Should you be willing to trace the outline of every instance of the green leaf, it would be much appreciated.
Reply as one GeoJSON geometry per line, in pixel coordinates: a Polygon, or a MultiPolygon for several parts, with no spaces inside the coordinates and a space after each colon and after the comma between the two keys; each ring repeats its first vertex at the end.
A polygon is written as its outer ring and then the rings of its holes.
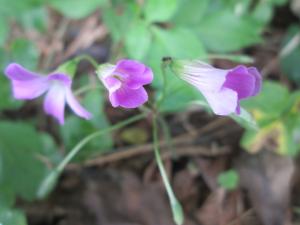
{"type": "MultiPolygon", "coordinates": [[[[189,30],[182,28],[171,30],[163,30],[159,28],[154,27],[153,29],[155,37],[154,41],[151,46],[147,59],[148,64],[150,65],[154,72],[154,81],[152,84],[157,90],[157,96],[161,95],[162,88],[162,80],[161,61],[162,57],[167,56],[171,56],[177,58],[196,58],[205,57],[205,52],[201,43],[193,33],[189,30]]],[[[185,109],[185,108],[191,101],[196,100],[202,99],[201,95],[196,89],[180,79],[174,74],[167,70],[167,90],[166,99],[162,102],[161,109],[163,111],[173,112],[185,109]]]]}
{"type": "MultiPolygon", "coordinates": [[[[280,60],[280,64],[284,73],[286,74],[289,79],[293,81],[299,86],[300,84],[300,66],[299,62],[300,48],[300,44],[299,44],[295,46],[294,47],[290,53],[281,57],[280,60]]],[[[299,35],[300,31],[298,24],[293,26],[289,27],[287,34],[283,41],[283,46],[285,46],[296,36],[294,35],[299,35]]]]}
{"type": "Polygon", "coordinates": [[[260,31],[261,27],[257,25],[254,21],[245,17],[239,16],[235,14],[228,10],[229,11],[224,11],[208,14],[205,18],[201,23],[197,25],[196,29],[200,38],[208,49],[215,52],[228,52],[238,50],[245,47],[261,42],[260,31]]]}
{"type": "MultiPolygon", "coordinates": [[[[98,130],[104,129],[108,127],[109,123],[104,112],[103,103],[104,105],[104,100],[102,94],[100,90],[94,90],[89,92],[84,98],[82,102],[86,109],[93,114],[93,118],[88,121],[82,119],[75,116],[71,116],[66,119],[65,125],[61,127],[61,132],[65,146],[67,150],[71,150],[81,139],[90,134],[98,130]]],[[[76,160],[80,161],[90,157],[96,154],[100,154],[111,149],[113,142],[111,134],[108,133],[98,138],[93,140],[86,145],[85,150],[80,152],[76,157],[76,160]]]]}
{"type": "Polygon", "coordinates": [[[128,53],[129,57],[134,59],[141,60],[144,58],[148,51],[151,43],[151,34],[147,24],[140,20],[139,20],[134,23],[131,26],[126,34],[125,45],[125,47],[128,53]]]}
{"type": "Polygon", "coordinates": [[[256,120],[260,120],[277,118],[281,115],[288,105],[289,93],[286,87],[278,83],[269,81],[264,81],[262,89],[259,95],[253,98],[242,101],[242,105],[247,109],[253,112],[256,120]]]}
{"type": "Polygon", "coordinates": [[[137,20],[138,20],[140,11],[139,6],[133,1],[122,1],[118,4],[114,6],[116,7],[108,7],[103,9],[102,14],[102,18],[106,26],[108,27],[114,41],[116,43],[122,40],[127,32],[128,27],[131,27],[133,23],[137,20]]]}
{"type": "Polygon", "coordinates": [[[35,198],[38,187],[40,183],[47,171],[46,167],[39,158],[40,152],[43,146],[41,142],[39,134],[31,127],[24,123],[0,122],[0,157],[2,164],[0,174],[0,185],[9,185],[14,192],[24,198],[24,199],[31,200],[35,198]]]}
{"type": "Polygon", "coordinates": [[[34,44],[28,40],[24,39],[17,39],[12,42],[12,43],[10,47],[10,60],[16,62],[17,62],[28,69],[36,69],[39,57],[39,53],[38,50],[34,44]]]}
{"type": "MultiPolygon", "coordinates": [[[[9,187],[9,185],[2,184],[1,186],[0,184],[0,208],[4,208],[2,207],[8,208],[13,206],[15,202],[15,194],[13,190],[9,187]]],[[[1,180],[0,182],[2,183],[1,180]]]]}
{"type": "Polygon", "coordinates": [[[5,18],[1,17],[0,18],[0,46],[4,45],[4,43],[5,43],[9,33],[9,26],[8,22],[5,18]]]}
{"type": "Polygon", "coordinates": [[[273,8],[271,4],[267,1],[258,1],[260,2],[256,4],[254,9],[252,13],[251,14],[252,18],[258,23],[264,26],[265,25],[272,19],[273,15],[273,8]]]}
{"type": "Polygon", "coordinates": [[[61,13],[65,16],[70,18],[73,19],[80,19],[85,17],[89,15],[95,11],[106,3],[106,0],[88,0],[90,1],[82,0],[75,0],[77,1],[69,0],[51,0],[49,3],[52,7],[61,13]]]}
{"type": "Polygon", "coordinates": [[[209,3],[209,0],[191,0],[187,1],[185,0],[180,0],[178,8],[175,14],[172,18],[171,21],[177,25],[196,25],[200,22],[203,17],[209,3]]]}
{"type": "Polygon", "coordinates": [[[21,14],[16,18],[19,23],[26,29],[34,29],[40,32],[44,32],[47,30],[48,16],[48,12],[46,8],[44,7],[37,7],[30,10],[28,10],[21,14]]]}
{"type": "Polygon", "coordinates": [[[5,66],[8,62],[8,56],[7,58],[8,53],[2,49],[0,47],[0,96],[2,96],[2,100],[0,102],[0,110],[5,109],[13,109],[17,108],[22,105],[22,101],[18,101],[14,99],[13,99],[12,95],[11,86],[9,79],[2,73],[5,69],[5,66]]]}
{"type": "Polygon", "coordinates": [[[178,28],[167,30],[161,29],[153,26],[153,30],[155,37],[162,46],[165,53],[166,54],[162,56],[169,56],[184,59],[192,59],[202,57],[204,57],[206,53],[204,48],[201,42],[197,37],[193,31],[185,28],[178,28]]]}
{"type": "Polygon", "coordinates": [[[0,224],[3,225],[27,225],[26,218],[23,212],[19,210],[14,209],[4,208],[0,207],[0,224]]]}
{"type": "Polygon", "coordinates": [[[233,169],[220,173],[217,179],[220,186],[221,186],[227,190],[233,190],[237,187],[239,180],[239,176],[237,172],[234,170],[233,169]]]}
{"type": "Polygon", "coordinates": [[[149,23],[152,22],[164,22],[170,19],[176,11],[178,6],[178,1],[176,0],[147,0],[144,6],[144,11],[146,19],[149,23]]]}
{"type": "Polygon", "coordinates": [[[16,109],[22,105],[23,103],[22,101],[14,99],[12,95],[11,87],[10,82],[1,72],[0,74],[0,96],[2,96],[2,100],[0,102],[0,110],[7,109],[16,109]]]}
{"type": "Polygon", "coordinates": [[[0,15],[2,15],[6,17],[10,17],[15,18],[19,16],[23,13],[36,7],[40,7],[41,5],[47,1],[48,0],[28,0],[24,1],[14,0],[9,0],[9,2],[6,0],[0,0],[0,6],[1,4],[0,11],[0,15]]]}

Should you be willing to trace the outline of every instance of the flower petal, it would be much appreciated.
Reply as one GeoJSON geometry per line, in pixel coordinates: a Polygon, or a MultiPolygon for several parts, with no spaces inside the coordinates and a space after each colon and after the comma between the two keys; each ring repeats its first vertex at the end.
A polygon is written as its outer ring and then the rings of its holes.
{"type": "Polygon", "coordinates": [[[72,79],[67,75],[60,73],[53,73],[48,76],[48,80],[52,83],[58,83],[58,85],[62,85],[66,87],[70,87],[72,83],[72,79]]]}
{"type": "Polygon", "coordinates": [[[219,92],[214,92],[202,91],[202,93],[205,97],[212,109],[215,114],[220,115],[230,115],[228,114],[233,113],[237,112],[238,113],[239,106],[238,99],[238,94],[234,91],[230,89],[226,88],[222,88],[219,92]]]}
{"type": "Polygon", "coordinates": [[[116,78],[112,76],[108,76],[104,78],[102,78],[102,81],[104,85],[109,91],[110,93],[114,92],[121,87],[122,84],[121,81],[116,78]]]}
{"type": "Polygon", "coordinates": [[[237,92],[238,96],[238,99],[243,99],[253,95],[251,94],[253,94],[255,87],[255,77],[251,74],[249,73],[247,68],[244,66],[238,66],[229,72],[226,77],[226,80],[223,86],[224,88],[228,88],[233,90],[237,92]]]}
{"type": "Polygon", "coordinates": [[[9,79],[14,80],[25,81],[35,79],[42,76],[35,73],[31,72],[27,70],[23,67],[20,65],[16,63],[11,63],[6,67],[5,72],[6,75],[9,79]]]}
{"type": "Polygon", "coordinates": [[[255,78],[255,85],[252,95],[253,96],[257,95],[260,91],[261,89],[262,81],[262,77],[261,75],[255,67],[249,67],[248,70],[248,72],[254,76],[255,78]]]}
{"type": "Polygon", "coordinates": [[[137,89],[131,89],[126,86],[123,86],[115,92],[110,94],[110,100],[112,104],[113,107],[122,106],[120,107],[129,108],[134,108],[138,107],[143,104],[148,100],[148,95],[146,91],[143,87],[141,87],[137,89]]]}
{"type": "Polygon", "coordinates": [[[47,81],[47,77],[40,77],[30,80],[23,81],[19,80],[12,80],[12,88],[13,94],[16,99],[33,99],[38,97],[44,93],[49,87],[49,83],[47,81]]]}
{"type": "Polygon", "coordinates": [[[44,105],[44,109],[46,113],[50,115],[55,117],[59,122],[61,125],[64,124],[64,112],[65,104],[66,98],[65,100],[66,91],[66,87],[62,86],[64,85],[54,84],[56,85],[51,85],[51,86],[45,98],[44,105]]]}
{"type": "Polygon", "coordinates": [[[217,91],[221,89],[226,79],[226,75],[228,74],[228,70],[224,70],[215,68],[209,65],[204,63],[200,63],[200,61],[193,61],[189,62],[187,61],[183,66],[183,67],[182,71],[178,73],[181,79],[182,79],[201,90],[212,91],[212,92],[217,91]]]}
{"type": "Polygon", "coordinates": [[[82,107],[73,94],[70,88],[66,88],[66,100],[71,109],[75,112],[74,113],[81,117],[86,119],[90,119],[92,117],[91,113],[87,111],[87,110],[82,107]]]}
{"type": "Polygon", "coordinates": [[[152,82],[153,78],[153,73],[151,69],[147,67],[143,64],[137,61],[133,60],[131,60],[123,59],[118,62],[116,66],[115,73],[121,77],[129,88],[133,89],[137,89],[144,85],[149,84],[152,82]]]}

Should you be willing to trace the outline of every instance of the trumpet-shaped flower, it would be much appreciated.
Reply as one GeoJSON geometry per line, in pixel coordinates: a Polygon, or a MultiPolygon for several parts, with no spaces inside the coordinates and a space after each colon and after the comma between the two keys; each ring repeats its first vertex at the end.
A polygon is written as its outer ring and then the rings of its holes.
{"type": "Polygon", "coordinates": [[[91,114],[81,106],[72,93],[71,88],[72,81],[70,77],[62,73],[54,73],[44,76],[31,72],[27,70],[20,65],[15,63],[7,65],[5,72],[6,76],[11,80],[12,84],[12,88],[13,94],[16,99],[33,99],[38,97],[47,92],[44,103],[44,109],[46,113],[54,117],[58,120],[60,124],[64,124],[64,114],[65,104],[67,103],[74,112],[74,113],[83,118],[87,119],[91,119],[91,114]]]}
{"type": "Polygon", "coordinates": [[[260,74],[255,67],[247,67],[240,65],[232,69],[227,70],[215,68],[208,64],[198,61],[178,61],[180,60],[172,62],[171,66],[179,77],[197,88],[203,95],[206,99],[215,114],[220,115],[227,115],[231,113],[235,113],[240,114],[240,100],[248,98],[257,95],[260,91],[262,79],[260,74]]]}
{"type": "Polygon", "coordinates": [[[139,62],[132,60],[123,59],[123,60],[118,61],[116,65],[107,64],[100,67],[98,73],[99,79],[103,82],[104,86],[108,89],[109,93],[109,99],[113,107],[117,107],[120,106],[126,108],[134,108],[138,107],[143,104],[148,100],[148,94],[143,86],[151,83],[153,79],[153,75],[152,70],[143,64],[139,62]]]}

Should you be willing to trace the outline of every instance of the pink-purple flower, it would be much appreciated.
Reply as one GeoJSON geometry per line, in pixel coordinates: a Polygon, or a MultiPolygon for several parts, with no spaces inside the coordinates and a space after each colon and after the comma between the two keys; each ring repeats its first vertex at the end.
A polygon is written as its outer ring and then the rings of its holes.
{"type": "Polygon", "coordinates": [[[126,108],[134,108],[138,107],[143,104],[148,100],[148,94],[143,86],[151,83],[153,79],[153,74],[151,69],[138,61],[124,59],[119,61],[118,61],[116,65],[106,64],[101,66],[98,71],[98,75],[100,79],[109,92],[109,99],[113,107],[117,107],[120,106],[126,108]]]}
{"type": "Polygon", "coordinates": [[[12,88],[13,94],[16,99],[33,99],[38,97],[47,92],[44,102],[44,109],[46,113],[54,117],[58,120],[60,124],[64,124],[64,114],[65,104],[67,103],[73,111],[74,113],[83,118],[87,119],[91,119],[91,114],[85,109],[79,103],[74,96],[71,90],[72,80],[68,75],[58,72],[52,73],[46,76],[40,75],[27,70],[20,65],[15,63],[7,65],[5,72],[6,76],[11,80],[12,84],[12,88]]]}
{"type": "Polygon", "coordinates": [[[178,60],[172,63],[173,70],[179,75],[179,77],[197,88],[203,95],[206,99],[215,114],[220,115],[227,115],[231,113],[235,113],[240,114],[240,100],[248,98],[257,95],[261,88],[261,84],[262,80],[261,75],[255,67],[248,67],[240,65],[232,69],[227,70],[215,68],[210,65],[197,60],[193,61],[182,61],[178,60]]]}

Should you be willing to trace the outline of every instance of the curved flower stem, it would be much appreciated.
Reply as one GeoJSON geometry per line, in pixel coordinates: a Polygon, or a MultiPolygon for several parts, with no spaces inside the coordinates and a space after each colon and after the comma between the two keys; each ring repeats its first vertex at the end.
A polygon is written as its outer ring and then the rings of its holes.
{"type": "Polygon", "coordinates": [[[74,91],[74,95],[79,95],[85,92],[92,90],[98,89],[103,90],[103,86],[101,85],[92,85],[88,84],[88,85],[83,86],[74,91]]]}
{"type": "Polygon", "coordinates": [[[143,113],[145,114],[139,114],[121,122],[102,130],[98,131],[95,132],[87,136],[80,141],[67,155],[51,173],[45,178],[40,186],[37,196],[41,198],[48,194],[49,192],[55,184],[59,176],[64,169],[65,167],[74,157],[88,142],[95,138],[105,134],[112,131],[119,129],[127,125],[142,119],[148,114],[143,113]]]}
{"type": "Polygon", "coordinates": [[[254,61],[254,59],[253,58],[246,55],[242,55],[228,54],[209,54],[207,58],[210,59],[224,59],[240,63],[253,63],[254,61]]]}
{"type": "Polygon", "coordinates": [[[81,55],[80,55],[75,58],[76,59],[79,61],[84,60],[88,61],[92,66],[93,64],[93,66],[96,70],[98,67],[98,63],[94,58],[89,55],[85,54],[81,55]]]}
{"type": "Polygon", "coordinates": [[[168,149],[172,152],[173,157],[176,157],[176,152],[174,151],[174,147],[172,141],[171,132],[169,127],[166,121],[162,115],[159,115],[158,117],[158,121],[161,125],[164,137],[167,144],[168,149]]]}
{"type": "Polygon", "coordinates": [[[173,219],[176,224],[179,225],[183,224],[184,218],[183,212],[182,208],[173,191],[166,172],[160,155],[158,139],[157,120],[156,116],[154,116],[153,119],[153,140],[155,157],[161,176],[165,187],[167,192],[171,207],[173,216],[173,219]]]}

